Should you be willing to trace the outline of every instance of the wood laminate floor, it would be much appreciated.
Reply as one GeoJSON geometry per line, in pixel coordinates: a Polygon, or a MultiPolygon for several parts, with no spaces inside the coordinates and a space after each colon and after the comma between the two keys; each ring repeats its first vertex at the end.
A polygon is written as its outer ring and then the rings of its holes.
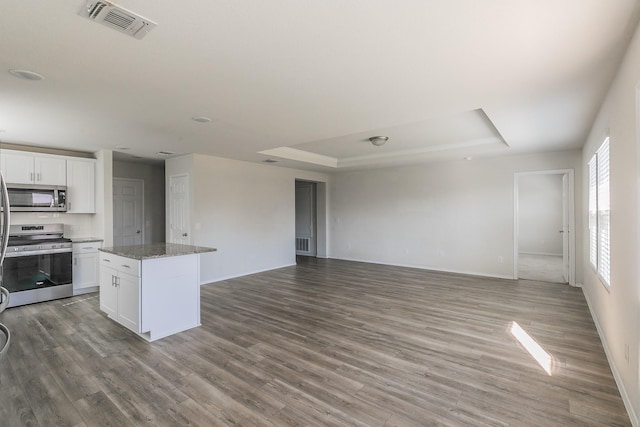
{"type": "Polygon", "coordinates": [[[14,333],[8,357],[0,362],[0,426],[214,426],[231,425],[254,426],[433,426],[593,426],[630,424],[581,290],[556,284],[488,279],[411,269],[332,260],[312,260],[297,266],[202,286],[202,326],[152,343],[146,343],[99,312],[97,294],[9,309],[0,318],[14,333]],[[515,321],[553,358],[550,376],[510,333],[515,321]]]}

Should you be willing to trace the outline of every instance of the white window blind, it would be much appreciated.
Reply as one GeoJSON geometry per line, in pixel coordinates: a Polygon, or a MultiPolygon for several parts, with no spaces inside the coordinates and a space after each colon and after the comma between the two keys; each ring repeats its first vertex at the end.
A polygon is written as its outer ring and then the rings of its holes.
{"type": "Polygon", "coordinates": [[[609,139],[608,137],[598,149],[588,164],[589,168],[589,234],[590,262],[606,286],[610,286],[610,168],[609,139]]]}
{"type": "Polygon", "coordinates": [[[610,191],[610,167],[609,144],[608,137],[597,152],[597,164],[598,186],[597,195],[598,217],[598,272],[608,286],[610,282],[610,199],[609,195],[610,191]]]}
{"type": "Polygon", "coordinates": [[[597,165],[596,156],[594,155],[590,161],[588,167],[589,165],[589,234],[590,238],[589,243],[590,250],[589,253],[591,265],[597,270],[597,263],[598,255],[597,251],[598,247],[597,211],[597,165]]]}

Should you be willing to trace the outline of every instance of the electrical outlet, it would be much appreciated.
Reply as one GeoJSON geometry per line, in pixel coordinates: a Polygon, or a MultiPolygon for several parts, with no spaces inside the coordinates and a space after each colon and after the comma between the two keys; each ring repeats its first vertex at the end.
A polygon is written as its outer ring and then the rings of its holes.
{"type": "Polygon", "coordinates": [[[498,256],[498,263],[504,263],[504,257],[502,256],[498,256]]]}

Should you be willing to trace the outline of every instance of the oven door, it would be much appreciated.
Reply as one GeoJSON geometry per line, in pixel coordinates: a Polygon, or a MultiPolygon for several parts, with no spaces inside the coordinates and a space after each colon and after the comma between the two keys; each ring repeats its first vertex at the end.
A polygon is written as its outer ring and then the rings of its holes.
{"type": "Polygon", "coordinates": [[[71,249],[56,249],[52,250],[32,251],[26,252],[8,253],[4,261],[3,268],[3,286],[11,292],[11,298],[14,299],[14,293],[47,288],[51,288],[64,285],[70,285],[72,282],[72,253],[71,249]]]}

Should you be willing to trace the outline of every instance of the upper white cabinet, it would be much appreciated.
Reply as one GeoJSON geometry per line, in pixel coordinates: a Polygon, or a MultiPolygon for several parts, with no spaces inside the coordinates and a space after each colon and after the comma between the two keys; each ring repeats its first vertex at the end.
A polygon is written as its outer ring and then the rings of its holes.
{"type": "Polygon", "coordinates": [[[67,176],[66,171],[66,161],[63,157],[26,152],[21,152],[7,151],[3,150],[0,154],[0,165],[6,180],[10,184],[62,185],[66,185],[67,176]]]}
{"type": "Polygon", "coordinates": [[[95,171],[96,163],[95,159],[66,159],[66,166],[67,204],[67,213],[96,213],[95,188],[95,171]]]}

